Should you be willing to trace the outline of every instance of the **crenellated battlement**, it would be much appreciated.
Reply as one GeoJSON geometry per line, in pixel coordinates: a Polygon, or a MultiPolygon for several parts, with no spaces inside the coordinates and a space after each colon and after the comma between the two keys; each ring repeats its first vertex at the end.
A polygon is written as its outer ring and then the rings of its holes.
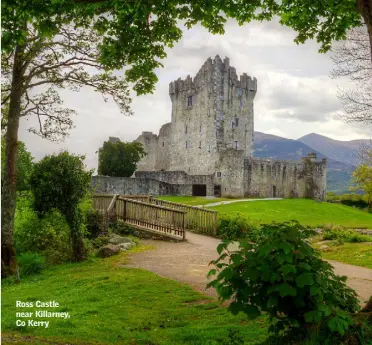
{"type": "Polygon", "coordinates": [[[213,84],[218,83],[222,85],[227,82],[230,87],[240,88],[251,93],[257,92],[257,79],[254,77],[248,76],[246,72],[238,77],[235,67],[230,66],[230,60],[226,56],[223,61],[218,54],[214,59],[210,58],[207,59],[197,73],[193,79],[189,74],[185,79],[179,78],[169,84],[169,95],[172,96],[184,91],[196,91],[201,87],[209,83],[213,84]],[[222,76],[225,78],[219,78],[217,81],[218,76],[222,76]]]}

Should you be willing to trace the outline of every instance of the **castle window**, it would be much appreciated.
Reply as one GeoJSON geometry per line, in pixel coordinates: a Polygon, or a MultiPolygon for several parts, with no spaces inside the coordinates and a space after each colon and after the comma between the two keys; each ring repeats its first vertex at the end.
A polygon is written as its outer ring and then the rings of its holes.
{"type": "Polygon", "coordinates": [[[199,141],[199,148],[201,148],[201,141],[199,141]]]}
{"type": "Polygon", "coordinates": [[[187,99],[187,106],[192,106],[193,102],[193,96],[188,96],[187,99]]]}
{"type": "Polygon", "coordinates": [[[164,142],[162,142],[162,146],[164,147],[164,142]]]}
{"type": "Polygon", "coordinates": [[[233,148],[236,150],[238,150],[238,141],[234,141],[233,144],[233,148]]]}
{"type": "Polygon", "coordinates": [[[186,140],[185,147],[186,148],[188,148],[188,142],[186,140]]]}
{"type": "Polygon", "coordinates": [[[185,125],[185,134],[187,134],[188,130],[187,125],[185,125]]]}
{"type": "Polygon", "coordinates": [[[238,96],[242,96],[242,89],[241,88],[237,88],[237,94],[238,96]]]}
{"type": "Polygon", "coordinates": [[[208,152],[210,152],[210,144],[208,147],[208,152]]]}
{"type": "Polygon", "coordinates": [[[202,126],[200,126],[200,134],[202,131],[202,126]]]}
{"type": "Polygon", "coordinates": [[[236,117],[235,120],[235,126],[238,127],[239,122],[239,118],[236,117]]]}
{"type": "Polygon", "coordinates": [[[216,172],[216,177],[221,177],[221,172],[216,172]]]}
{"type": "Polygon", "coordinates": [[[240,99],[240,107],[244,106],[243,105],[243,99],[240,99]]]}
{"type": "Polygon", "coordinates": [[[238,127],[239,121],[239,119],[238,118],[234,118],[232,122],[232,129],[235,129],[233,128],[238,127]]]}

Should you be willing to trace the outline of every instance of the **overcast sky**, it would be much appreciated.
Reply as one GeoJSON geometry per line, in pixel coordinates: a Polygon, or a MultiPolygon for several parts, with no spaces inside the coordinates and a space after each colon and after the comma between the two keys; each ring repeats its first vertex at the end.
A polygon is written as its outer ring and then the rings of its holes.
{"type": "Polygon", "coordinates": [[[253,23],[240,27],[231,20],[226,27],[226,32],[224,36],[210,34],[203,28],[198,26],[189,31],[185,29],[183,38],[168,53],[168,57],[163,62],[164,68],[156,71],[159,81],[154,94],[139,97],[133,96],[132,108],[135,114],[129,117],[122,115],[113,101],[105,103],[100,95],[88,89],[84,89],[78,93],[64,92],[63,98],[67,107],[75,109],[78,113],[74,120],[75,127],[63,142],[53,143],[29,133],[27,129],[34,123],[34,119],[22,119],[20,127],[20,140],[25,142],[29,150],[37,160],[48,154],[67,149],[71,152],[85,154],[87,167],[97,168],[97,150],[109,136],[115,136],[124,141],[133,141],[143,131],[157,132],[163,124],[170,121],[171,105],[167,87],[171,81],[190,75],[194,76],[207,58],[218,55],[222,58],[229,57],[231,66],[236,67],[238,75],[245,73],[258,79],[258,91],[254,102],[255,120],[255,130],[294,139],[313,132],[341,140],[348,140],[371,137],[370,128],[345,123],[340,119],[341,105],[337,97],[337,87],[346,84],[341,80],[333,80],[328,77],[333,65],[329,54],[318,54],[319,45],[314,41],[298,46],[293,41],[296,35],[293,30],[280,26],[277,21],[262,23],[253,23]]]}

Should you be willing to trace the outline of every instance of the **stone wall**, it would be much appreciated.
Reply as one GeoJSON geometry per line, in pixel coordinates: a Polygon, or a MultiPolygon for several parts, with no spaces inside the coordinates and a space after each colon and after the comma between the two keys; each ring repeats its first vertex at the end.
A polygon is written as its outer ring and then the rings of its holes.
{"type": "Polygon", "coordinates": [[[97,176],[93,176],[91,184],[92,192],[99,194],[116,194],[139,195],[151,195],[155,196],[164,195],[177,195],[192,196],[192,185],[182,184],[171,184],[156,180],[145,178],[134,178],[97,176]]]}
{"type": "Polygon", "coordinates": [[[305,157],[302,162],[292,162],[276,160],[253,158],[245,159],[244,166],[245,175],[244,196],[274,197],[291,198],[309,198],[321,200],[326,200],[326,160],[320,162],[312,161],[305,157]]]}

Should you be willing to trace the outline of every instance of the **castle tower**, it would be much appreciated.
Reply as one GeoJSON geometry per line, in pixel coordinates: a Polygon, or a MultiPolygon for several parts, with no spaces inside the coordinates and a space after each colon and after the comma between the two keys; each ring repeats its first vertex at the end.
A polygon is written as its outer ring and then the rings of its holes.
{"type": "Polygon", "coordinates": [[[172,111],[171,120],[172,126],[170,158],[170,170],[182,170],[190,174],[213,174],[221,152],[230,149],[244,151],[244,157],[251,157],[253,144],[253,102],[257,89],[257,80],[244,74],[238,78],[235,68],[230,66],[229,59],[225,57],[224,61],[217,55],[212,61],[211,57],[206,61],[193,79],[189,76],[184,80],[179,79],[169,84],[169,92],[172,103],[172,111]]]}

